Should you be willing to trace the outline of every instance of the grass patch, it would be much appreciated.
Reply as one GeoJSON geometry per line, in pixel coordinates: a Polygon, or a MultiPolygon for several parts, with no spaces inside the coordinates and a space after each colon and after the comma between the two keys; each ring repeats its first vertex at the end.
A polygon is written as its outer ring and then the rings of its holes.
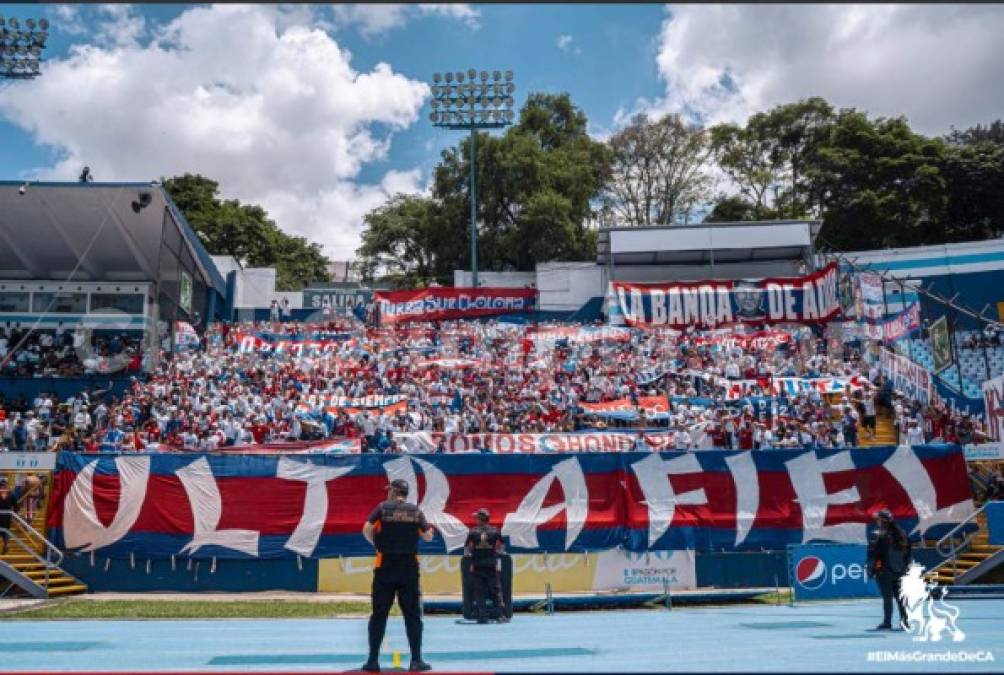
{"type": "MultiPolygon", "coordinates": [[[[369,602],[315,602],[250,600],[246,601],[148,600],[88,600],[68,599],[54,604],[0,614],[0,620],[99,619],[169,619],[262,618],[326,618],[340,616],[368,616],[371,607],[369,602]]],[[[400,611],[395,604],[391,611],[391,615],[399,615],[400,611]]]]}

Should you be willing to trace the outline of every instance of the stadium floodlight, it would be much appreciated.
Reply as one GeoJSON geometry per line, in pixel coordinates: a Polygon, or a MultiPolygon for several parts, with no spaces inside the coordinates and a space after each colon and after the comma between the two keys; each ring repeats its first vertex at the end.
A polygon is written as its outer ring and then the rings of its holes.
{"type": "Polygon", "coordinates": [[[472,286],[478,287],[476,157],[477,130],[492,129],[503,128],[513,122],[514,116],[512,109],[514,102],[513,94],[515,90],[512,71],[491,70],[490,78],[493,83],[489,84],[489,71],[470,68],[465,72],[460,70],[433,73],[432,81],[437,85],[444,80],[446,85],[429,87],[432,94],[430,120],[435,126],[452,130],[464,130],[470,133],[471,256],[472,286]],[[451,85],[455,78],[458,85],[451,85]]]}
{"type": "Polygon", "coordinates": [[[41,55],[48,37],[49,22],[44,18],[37,20],[30,18],[25,19],[23,23],[16,17],[5,18],[0,15],[0,79],[32,79],[40,74],[41,55]]]}

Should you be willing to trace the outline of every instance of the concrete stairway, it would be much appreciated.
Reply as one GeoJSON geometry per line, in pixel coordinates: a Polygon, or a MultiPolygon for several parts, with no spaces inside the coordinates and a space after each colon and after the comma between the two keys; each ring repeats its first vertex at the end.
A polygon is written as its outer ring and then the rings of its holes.
{"type": "MultiPolygon", "coordinates": [[[[39,536],[47,537],[46,521],[48,504],[47,499],[36,509],[27,527],[14,518],[10,529],[13,536],[17,538],[39,558],[35,557],[12,539],[5,554],[0,554],[0,595],[15,596],[32,595],[36,597],[58,597],[88,592],[87,586],[54,564],[45,564],[46,546],[39,536]],[[11,581],[11,577],[29,581],[26,589],[11,581]]],[[[48,496],[51,492],[51,485],[47,485],[44,493],[48,496]]]]}
{"type": "Polygon", "coordinates": [[[983,574],[1004,561],[1004,546],[996,546],[988,544],[988,533],[985,513],[979,513],[975,519],[979,529],[972,537],[969,543],[953,561],[949,560],[925,575],[929,580],[945,586],[973,583],[983,574]]]}

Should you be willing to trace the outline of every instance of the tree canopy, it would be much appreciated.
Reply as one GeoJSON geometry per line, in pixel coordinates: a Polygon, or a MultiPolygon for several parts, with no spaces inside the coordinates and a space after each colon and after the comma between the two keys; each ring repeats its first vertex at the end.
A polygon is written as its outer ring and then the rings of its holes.
{"type": "Polygon", "coordinates": [[[303,237],[289,235],[282,231],[261,206],[241,203],[237,200],[220,200],[218,182],[197,174],[187,174],[161,180],[163,186],[207,249],[212,255],[231,255],[246,265],[254,267],[275,267],[277,271],[276,290],[299,290],[313,281],[324,281],[328,279],[327,267],[330,262],[322,252],[320,244],[309,242],[303,237]]]}
{"type": "MultiPolygon", "coordinates": [[[[531,94],[520,112],[517,123],[498,136],[479,132],[475,143],[479,270],[533,270],[538,261],[587,259],[595,256],[594,203],[610,171],[610,148],[587,135],[587,119],[566,94],[531,94]]],[[[470,267],[470,179],[471,144],[469,135],[443,152],[434,172],[432,194],[428,197],[398,195],[366,216],[359,254],[366,275],[386,274],[390,280],[402,286],[452,282],[452,271],[470,267]]]]}

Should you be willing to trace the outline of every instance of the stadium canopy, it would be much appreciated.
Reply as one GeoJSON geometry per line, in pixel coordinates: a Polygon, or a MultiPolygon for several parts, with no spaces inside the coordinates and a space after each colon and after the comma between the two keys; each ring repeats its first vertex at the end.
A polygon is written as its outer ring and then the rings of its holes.
{"type": "Polygon", "coordinates": [[[221,296],[226,296],[226,283],[205,249],[163,188],[157,183],[109,183],[0,181],[0,279],[104,281],[158,281],[161,245],[166,239],[181,240],[210,286],[221,296]]]}
{"type": "Polygon", "coordinates": [[[640,265],[685,266],[802,260],[808,263],[812,261],[815,239],[821,227],[821,221],[757,221],[680,225],[676,224],[641,227],[621,227],[599,228],[597,245],[597,263],[601,265],[640,265]]]}

